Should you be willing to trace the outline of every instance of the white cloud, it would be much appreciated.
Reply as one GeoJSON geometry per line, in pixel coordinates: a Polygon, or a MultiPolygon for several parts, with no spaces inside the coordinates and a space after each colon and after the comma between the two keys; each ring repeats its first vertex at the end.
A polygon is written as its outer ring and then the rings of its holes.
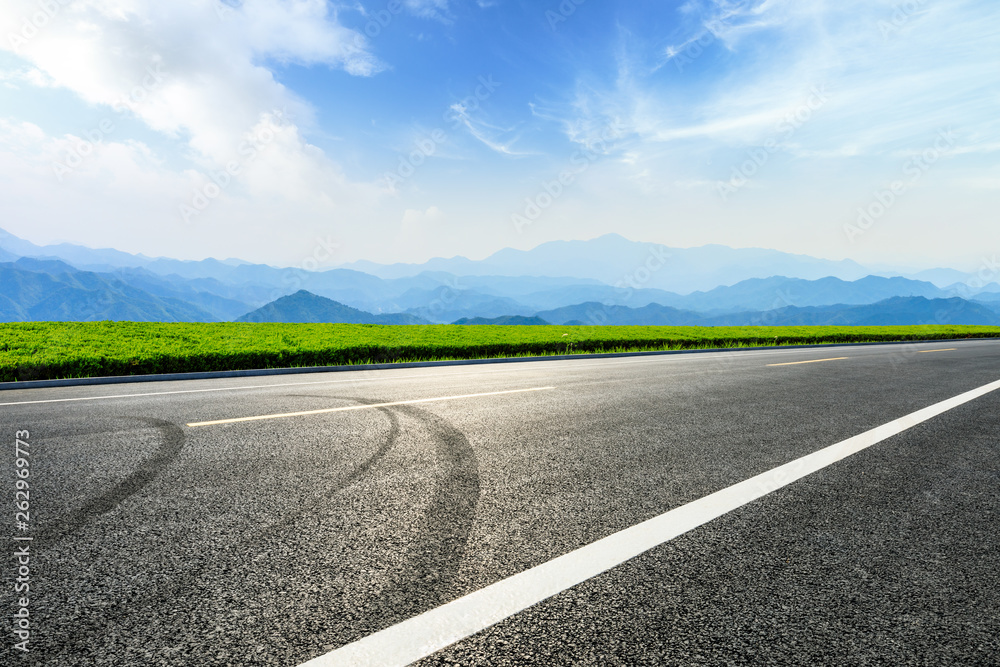
{"type": "Polygon", "coordinates": [[[296,238],[364,217],[379,205],[379,189],[371,183],[352,183],[335,162],[303,137],[302,128],[311,124],[311,107],[275,79],[267,65],[273,61],[334,67],[356,76],[371,76],[383,68],[362,36],[340,25],[325,0],[246,0],[236,7],[213,0],[163,2],[156,0],[76,0],[58,5],[53,15],[35,21],[38,5],[30,0],[6,0],[0,7],[0,35],[14,34],[18,39],[0,42],[0,47],[13,51],[29,66],[3,76],[7,85],[57,87],[71,91],[88,104],[105,108],[116,124],[130,116],[179,143],[189,168],[168,167],[147,145],[130,140],[119,129],[99,143],[60,182],[52,164],[65,161],[75,147],[89,142],[74,135],[50,137],[35,125],[6,123],[14,137],[0,146],[0,174],[25,188],[6,191],[4,203],[17,202],[4,224],[13,231],[32,224],[37,229],[65,227],[66,215],[74,214],[93,230],[92,238],[128,246],[122,232],[142,220],[158,231],[146,245],[190,257],[193,244],[177,240],[195,234],[207,251],[230,256],[243,246],[247,257],[269,252],[280,257],[296,238]],[[208,206],[183,220],[179,212],[207,188],[214,194],[209,176],[223,174],[229,164],[238,171],[208,206]],[[282,226],[269,251],[257,246],[277,222],[282,226]],[[32,193],[33,203],[22,195],[32,193]]]}
{"type": "Polygon", "coordinates": [[[28,67],[16,70],[8,71],[0,71],[0,80],[9,86],[17,89],[21,87],[16,84],[20,83],[40,88],[54,87],[54,82],[45,72],[33,67],[28,67]]]}
{"type": "MultiPolygon", "coordinates": [[[[240,135],[256,124],[261,114],[283,108],[308,118],[308,107],[276,81],[264,64],[267,59],[339,67],[352,74],[371,75],[382,66],[368,50],[363,37],[339,25],[329,14],[324,0],[247,0],[236,9],[215,0],[169,3],[152,0],[77,0],[65,6],[14,50],[56,85],[71,90],[89,103],[112,106],[126,101],[132,112],[155,130],[186,138],[199,156],[217,161],[227,158],[240,135]]],[[[23,34],[22,20],[38,7],[28,0],[7,0],[0,9],[0,34],[23,34]]]]}
{"type": "Polygon", "coordinates": [[[504,128],[488,122],[482,118],[482,113],[477,113],[475,109],[470,109],[460,102],[451,105],[448,116],[453,122],[465,128],[472,137],[495,152],[509,156],[524,156],[532,153],[516,150],[514,146],[520,138],[515,128],[504,128]]]}
{"type": "Polygon", "coordinates": [[[449,0],[403,0],[403,5],[410,11],[418,16],[435,19],[443,23],[451,23],[453,18],[449,10],[449,0]]]}
{"type": "Polygon", "coordinates": [[[402,224],[405,227],[420,227],[430,222],[436,221],[442,219],[442,211],[436,206],[431,206],[424,211],[413,209],[407,209],[404,213],[402,224]]]}
{"type": "Polygon", "coordinates": [[[85,234],[72,240],[90,245],[185,258],[240,256],[251,260],[294,264],[311,253],[313,238],[341,238],[346,248],[357,254],[371,233],[372,227],[347,223],[368,218],[371,225],[392,222],[379,217],[379,190],[373,185],[348,184],[338,169],[319,151],[305,143],[292,125],[275,125],[267,117],[247,135],[256,137],[252,153],[242,156],[238,176],[226,179],[217,172],[214,181],[198,170],[171,171],[147,145],[111,134],[98,141],[72,134],[52,138],[35,124],[0,119],[0,201],[4,201],[4,229],[39,243],[51,242],[85,229],[85,234]],[[182,215],[182,206],[189,207],[187,218],[182,215]],[[202,207],[193,198],[200,192],[202,207]]]}
{"type": "Polygon", "coordinates": [[[128,246],[140,250],[128,242],[140,227],[176,233],[178,227],[174,202],[177,194],[195,186],[191,175],[167,172],[146,145],[129,140],[113,141],[109,138],[98,141],[75,135],[49,137],[39,127],[30,123],[0,119],[0,201],[4,202],[5,214],[4,227],[15,234],[28,232],[32,241],[50,242],[64,237],[73,230],[86,230],[85,242],[108,246],[128,246]]]}
{"type": "Polygon", "coordinates": [[[392,252],[398,256],[433,256],[436,252],[440,252],[441,237],[445,228],[446,218],[442,210],[437,206],[433,205],[424,210],[416,209],[406,209],[403,214],[402,219],[396,232],[392,237],[390,248],[392,252]]]}

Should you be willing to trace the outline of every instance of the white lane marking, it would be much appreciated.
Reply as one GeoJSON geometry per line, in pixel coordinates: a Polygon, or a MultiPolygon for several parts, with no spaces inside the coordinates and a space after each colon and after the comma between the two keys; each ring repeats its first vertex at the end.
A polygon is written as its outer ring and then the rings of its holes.
{"type": "MultiPolygon", "coordinates": [[[[398,380],[405,380],[417,378],[440,377],[438,373],[425,373],[421,374],[399,375],[380,377],[359,377],[344,379],[317,381],[292,382],[256,385],[244,385],[232,387],[223,387],[199,389],[136,393],[129,394],[93,396],[0,403],[0,406],[11,406],[32,404],[98,400],[195,393],[260,389],[341,383],[398,380]]],[[[340,371],[354,373],[377,373],[379,370],[363,369],[355,371],[340,371]]],[[[456,373],[450,375],[464,375],[481,374],[485,371],[456,373]]],[[[224,380],[229,378],[214,378],[200,381],[224,380]]],[[[162,382],[185,381],[183,380],[165,380],[162,382]]]]}
{"type": "Polygon", "coordinates": [[[721,490],[648,520],[393,626],[303,663],[300,667],[402,667],[483,630],[523,610],[589,579],[695,528],[925,421],[1000,388],[999,380],[925,408],[721,490]]]}
{"type": "Polygon", "coordinates": [[[438,397],[369,404],[355,405],[313,410],[242,417],[198,422],[187,423],[187,427],[197,427],[293,417],[349,411],[380,408],[385,407],[481,397],[556,389],[554,386],[508,390],[451,396],[438,397]]]}
{"type": "Polygon", "coordinates": [[[803,364],[814,363],[838,360],[848,359],[848,357],[838,357],[836,358],[832,358],[809,360],[804,361],[790,362],[768,364],[766,365],[770,367],[777,366],[794,365],[803,364]]]}
{"type": "MultiPolygon", "coordinates": [[[[523,367],[501,365],[497,366],[481,367],[473,371],[454,372],[455,366],[438,367],[438,372],[407,375],[398,375],[383,377],[360,377],[333,380],[294,382],[226,387],[110,395],[46,399],[0,403],[0,407],[9,406],[127,398],[211,392],[232,391],[355,382],[402,380],[417,378],[466,375],[481,375],[487,373],[496,373],[524,371],[523,367]]],[[[712,351],[696,354],[666,355],[651,355],[626,359],[558,359],[544,360],[553,363],[586,361],[595,366],[610,366],[652,362],[656,361],[669,362],[681,360],[690,361],[710,361],[718,355],[722,355],[740,359],[777,354],[785,354],[802,350],[794,346],[781,349],[754,351],[750,348],[737,351],[728,350],[712,351]]],[[[324,371],[342,373],[369,373],[373,374],[395,369],[360,369],[345,371],[324,371]]],[[[225,380],[230,378],[212,378],[200,381],[225,380]]],[[[177,382],[186,380],[162,380],[161,382],[177,382]]],[[[964,345],[971,346],[976,342],[970,342],[964,345]]]]}
{"type": "MultiPolygon", "coordinates": [[[[0,407],[10,406],[85,401],[197,393],[275,388],[356,382],[403,380],[432,377],[495,374],[506,372],[524,371],[524,368],[501,366],[481,367],[473,371],[448,372],[457,367],[438,367],[440,372],[376,377],[359,377],[332,380],[292,382],[197,389],[94,396],[47,399],[0,403],[0,407]]],[[[689,360],[704,359],[705,355],[674,355],[650,356],[631,359],[626,361],[597,359],[551,359],[550,363],[585,361],[597,362],[593,365],[607,366],[659,360],[670,360],[682,356],[689,360]]],[[[379,373],[389,369],[360,369],[347,371],[330,371],[328,372],[365,373],[379,373]]],[[[745,352],[733,353],[743,357],[758,356],[779,350],[749,353],[745,352]]],[[[215,378],[198,381],[226,380],[231,378],[215,378]]],[[[161,382],[172,382],[185,380],[164,380],[161,382]]]]}

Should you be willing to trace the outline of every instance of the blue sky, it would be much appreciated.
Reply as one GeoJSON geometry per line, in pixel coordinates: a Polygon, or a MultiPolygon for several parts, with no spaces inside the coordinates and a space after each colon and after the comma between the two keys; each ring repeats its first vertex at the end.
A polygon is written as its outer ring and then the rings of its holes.
{"type": "Polygon", "coordinates": [[[1000,14],[988,0],[831,1],[753,0],[660,2],[387,0],[354,2],[230,0],[7,0],[0,11],[0,227],[38,243],[65,241],[182,258],[237,257],[279,265],[331,266],[352,260],[411,261],[458,254],[478,258],[504,247],[529,248],[554,239],[587,239],[609,232],[675,246],[717,244],[770,248],[878,265],[954,267],[971,271],[1000,252],[1000,39],[1000,14]]]}

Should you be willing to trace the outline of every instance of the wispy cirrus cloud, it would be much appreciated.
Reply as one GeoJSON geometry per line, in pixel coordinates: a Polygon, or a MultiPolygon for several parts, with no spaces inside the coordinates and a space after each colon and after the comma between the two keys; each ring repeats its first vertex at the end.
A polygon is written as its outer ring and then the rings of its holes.
{"type": "Polygon", "coordinates": [[[418,16],[429,18],[440,21],[444,23],[452,23],[454,19],[449,7],[449,0],[403,0],[403,5],[411,12],[418,16]]]}
{"type": "Polygon", "coordinates": [[[465,129],[469,135],[493,151],[508,156],[527,155],[531,152],[521,151],[514,148],[519,138],[515,128],[505,128],[487,122],[477,117],[471,112],[457,103],[451,107],[451,116],[454,122],[465,129]]]}
{"type": "Polygon", "coordinates": [[[820,85],[829,94],[829,102],[810,128],[797,138],[804,150],[851,154],[884,152],[930,129],[946,124],[995,133],[993,103],[986,91],[1000,88],[1000,45],[993,36],[1000,30],[1000,16],[979,2],[913,0],[921,9],[901,16],[898,4],[886,2],[793,2],[785,0],[735,2],[693,2],[683,7],[691,34],[658,52],[645,50],[641,39],[621,48],[616,78],[595,84],[593,75],[579,82],[562,114],[567,139],[584,142],[588,128],[600,127],[615,117],[642,144],[698,140],[736,146],[763,140],[820,85]],[[680,67],[662,66],[666,60],[691,61],[680,67]],[[696,51],[685,52],[692,43],[700,45],[696,51]]]}

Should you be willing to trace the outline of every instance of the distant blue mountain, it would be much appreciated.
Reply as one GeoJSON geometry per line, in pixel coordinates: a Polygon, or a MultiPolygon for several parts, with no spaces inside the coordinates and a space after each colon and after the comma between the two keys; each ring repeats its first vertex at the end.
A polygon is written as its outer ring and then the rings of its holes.
{"type": "Polygon", "coordinates": [[[318,296],[304,290],[300,290],[292,294],[278,299],[237,319],[239,322],[329,323],[390,324],[428,324],[428,321],[409,314],[373,314],[353,308],[324,297],[318,296]]]}
{"type": "Polygon", "coordinates": [[[484,318],[480,317],[472,318],[463,318],[452,323],[459,325],[526,325],[530,326],[549,325],[550,323],[538,317],[512,316],[504,316],[493,318],[484,318]]]}
{"type": "Polygon", "coordinates": [[[538,312],[535,316],[555,324],[626,325],[717,326],[853,325],[916,325],[921,324],[1000,325],[1000,313],[985,306],[956,297],[948,299],[927,299],[923,297],[893,297],[874,304],[814,306],[804,307],[791,306],[765,311],[749,311],[716,316],[654,304],[639,308],[606,305],[594,302],[538,312]]]}
{"type": "Polygon", "coordinates": [[[721,286],[707,292],[696,292],[674,299],[659,301],[676,307],[705,312],[738,312],[742,310],[769,310],[791,306],[818,306],[836,304],[872,304],[892,297],[922,296],[928,298],[944,298],[952,295],[931,283],[898,277],[887,277],[867,276],[850,282],[834,277],[826,277],[815,280],[807,280],[782,276],[774,276],[762,279],[749,279],[731,286],[721,286]]]}
{"type": "Polygon", "coordinates": [[[436,258],[422,264],[403,264],[381,265],[369,262],[356,262],[343,266],[387,278],[412,276],[424,271],[443,271],[458,275],[543,276],[570,276],[597,280],[610,285],[631,284],[635,287],[661,289],[681,293],[711,289],[720,285],[730,285],[749,278],[766,278],[777,274],[813,280],[831,275],[850,281],[871,273],[851,260],[832,261],[760,248],[736,249],[718,245],[709,245],[693,248],[673,248],[659,244],[634,242],[616,234],[608,234],[588,241],[555,241],[542,244],[530,250],[503,249],[482,260],[470,260],[464,257],[436,258]]]}
{"type": "Polygon", "coordinates": [[[208,311],[182,299],[169,296],[158,296],[111,277],[96,273],[78,270],[57,260],[47,261],[22,258],[15,263],[0,263],[0,320],[8,322],[17,321],[97,321],[101,320],[134,321],[182,321],[205,322],[217,319],[208,311]]]}
{"type": "Polygon", "coordinates": [[[788,307],[765,312],[743,313],[707,318],[704,323],[709,326],[728,325],[842,325],[846,326],[905,325],[1000,325],[1000,314],[984,306],[956,297],[945,299],[927,299],[923,297],[894,297],[873,304],[846,306],[837,305],[814,307],[788,307]]]}
{"type": "Polygon", "coordinates": [[[445,323],[469,316],[491,318],[509,316],[530,315],[534,309],[510,298],[498,297],[469,290],[460,292],[455,292],[447,288],[443,287],[435,290],[418,294],[408,293],[399,299],[399,301],[412,303],[418,300],[426,305],[407,309],[405,312],[427,319],[436,323],[445,323]]]}
{"type": "MultiPolygon", "coordinates": [[[[576,308],[564,321],[588,321],[579,308],[658,322],[703,321],[709,318],[810,307],[869,305],[894,297],[961,298],[993,312],[1000,284],[978,285],[974,280],[959,281],[949,287],[897,276],[870,276],[858,265],[758,249],[734,249],[721,246],[681,249],[630,241],[614,234],[587,241],[550,242],[528,251],[505,249],[484,260],[432,260],[424,264],[383,266],[361,263],[342,268],[314,272],[249,263],[238,259],[187,261],[133,255],[110,249],[95,250],[69,244],[38,246],[0,230],[0,259],[16,259],[11,270],[48,275],[48,292],[63,302],[41,301],[27,277],[8,273],[0,287],[0,318],[11,320],[94,317],[152,319],[232,320],[301,290],[371,315],[404,313],[424,321],[443,323],[475,318],[529,317],[542,312],[576,308]],[[380,273],[382,277],[356,270],[363,266],[380,273]],[[686,290],[694,284],[710,287],[686,290]],[[68,279],[74,272],[88,275],[68,279]],[[646,309],[640,317],[631,312],[646,309]]],[[[950,269],[933,269],[922,273],[937,280],[952,280],[965,275],[950,269]]]]}
{"type": "Polygon", "coordinates": [[[588,302],[535,313],[536,317],[555,324],[618,325],[643,325],[680,326],[701,324],[706,318],[703,314],[691,311],[686,311],[658,304],[651,304],[638,308],[616,305],[608,305],[597,302],[588,302]]]}

